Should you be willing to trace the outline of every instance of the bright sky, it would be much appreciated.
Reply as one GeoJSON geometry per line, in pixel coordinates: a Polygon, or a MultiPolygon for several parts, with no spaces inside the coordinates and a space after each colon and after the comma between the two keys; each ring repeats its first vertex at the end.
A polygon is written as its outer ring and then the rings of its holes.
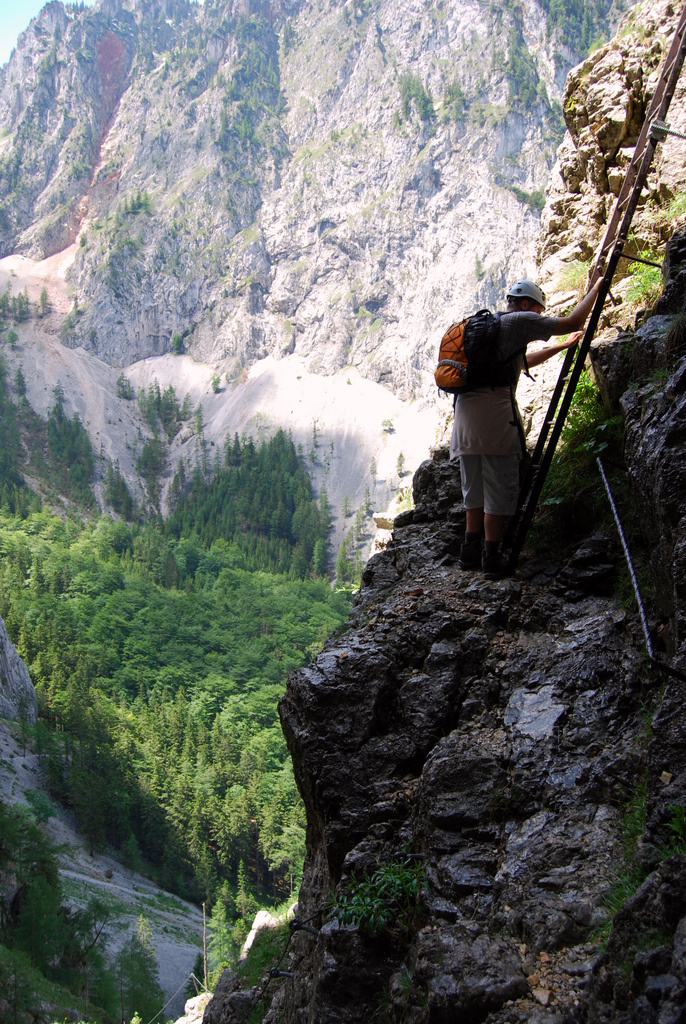
{"type": "MultiPolygon", "coordinates": [[[[30,21],[44,5],[47,0],[0,0],[0,65],[6,63],[16,43],[18,35],[28,26],[30,21]]],[[[85,0],[90,6],[95,0],[85,0]]]]}

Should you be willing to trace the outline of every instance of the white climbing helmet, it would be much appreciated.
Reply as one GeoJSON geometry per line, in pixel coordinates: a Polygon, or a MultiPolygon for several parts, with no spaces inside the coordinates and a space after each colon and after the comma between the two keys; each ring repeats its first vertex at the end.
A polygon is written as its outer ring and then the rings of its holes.
{"type": "Polygon", "coordinates": [[[519,281],[511,287],[507,293],[506,298],[516,301],[522,298],[530,298],[545,309],[546,301],[545,294],[539,286],[530,280],[524,279],[519,281]]]}

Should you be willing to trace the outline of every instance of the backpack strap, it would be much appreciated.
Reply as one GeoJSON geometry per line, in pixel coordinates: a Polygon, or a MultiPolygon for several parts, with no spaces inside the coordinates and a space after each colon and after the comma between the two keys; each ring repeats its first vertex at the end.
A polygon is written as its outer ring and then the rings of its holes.
{"type": "Polygon", "coordinates": [[[521,446],[521,455],[524,456],[527,450],[523,426],[521,418],[515,398],[515,390],[512,384],[509,387],[513,416],[512,426],[516,426],[521,446]]]}

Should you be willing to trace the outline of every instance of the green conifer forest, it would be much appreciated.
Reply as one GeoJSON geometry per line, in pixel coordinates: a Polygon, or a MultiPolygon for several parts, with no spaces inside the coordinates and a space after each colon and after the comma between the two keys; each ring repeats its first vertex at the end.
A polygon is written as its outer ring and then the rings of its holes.
{"type": "MultiPolygon", "coordinates": [[[[233,955],[257,906],[278,904],[296,893],[304,854],[304,818],[276,710],[289,671],[308,662],[348,614],[348,594],[334,592],[322,571],[321,552],[328,530],[327,500],[317,500],[291,439],[281,432],[259,445],[249,438],[231,439],[210,476],[199,467],[182,467],[172,486],[173,511],[166,521],[137,514],[109,466],[105,483],[131,521],[97,513],[91,485],[95,463],[82,425],[64,414],[60,394],[46,423],[14,401],[0,365],[0,414],[6,427],[0,436],[0,614],[31,675],[39,700],[39,719],[33,735],[50,798],[71,810],[92,851],[112,850],[129,866],[144,871],[161,886],[208,907],[213,928],[212,965],[218,968],[233,955]],[[24,482],[21,471],[28,452],[46,487],[70,498],[69,513],[56,516],[24,482]]],[[[1,857],[24,864],[29,904],[1,924],[6,972],[24,956],[33,968],[77,989],[86,964],[84,952],[103,911],[95,906],[77,919],[63,908],[54,859],[34,819],[5,810],[1,857]],[[65,934],[74,932],[72,952],[62,950],[65,934]]]]}

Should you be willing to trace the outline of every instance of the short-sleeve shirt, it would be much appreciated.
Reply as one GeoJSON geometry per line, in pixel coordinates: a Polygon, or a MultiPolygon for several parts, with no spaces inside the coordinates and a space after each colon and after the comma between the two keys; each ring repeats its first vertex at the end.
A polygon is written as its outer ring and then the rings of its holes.
{"type": "MultiPolygon", "coordinates": [[[[521,442],[517,423],[519,412],[513,397],[514,390],[506,386],[481,388],[456,396],[455,412],[451,444],[451,457],[462,455],[509,455],[521,453],[521,442]]],[[[557,318],[543,317],[527,310],[501,314],[498,353],[500,360],[509,358],[533,341],[546,341],[559,330],[557,318]]],[[[515,360],[516,376],[517,381],[523,365],[523,356],[515,360]]]]}

